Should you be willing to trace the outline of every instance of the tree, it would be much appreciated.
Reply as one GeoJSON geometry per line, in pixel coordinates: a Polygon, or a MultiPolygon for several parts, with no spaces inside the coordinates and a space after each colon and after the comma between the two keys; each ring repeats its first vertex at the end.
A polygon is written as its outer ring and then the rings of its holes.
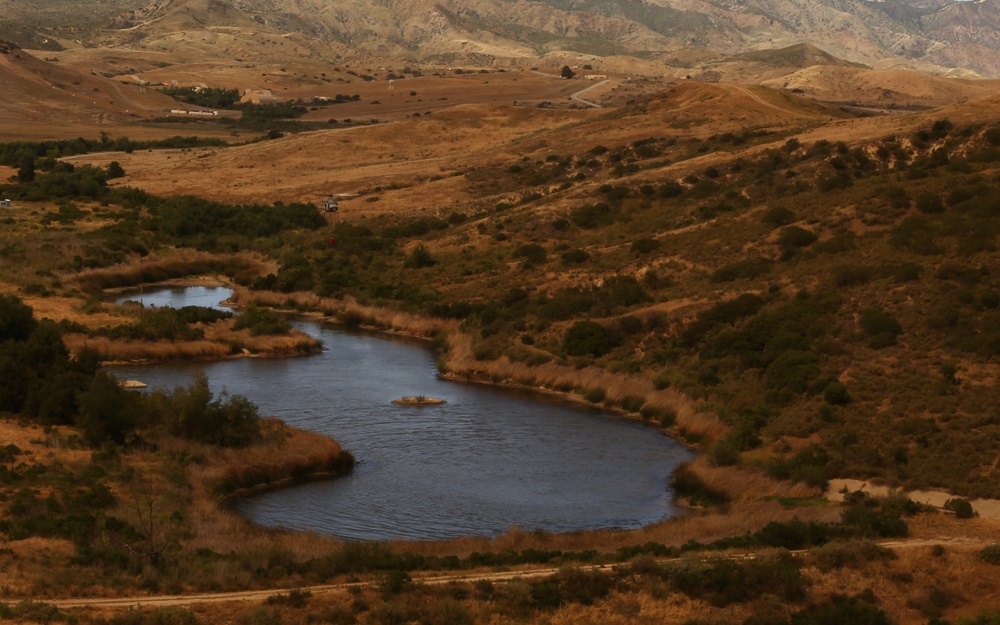
{"type": "Polygon", "coordinates": [[[96,448],[109,441],[119,444],[124,444],[138,423],[137,414],[129,391],[122,389],[115,378],[100,370],[93,378],[88,389],[79,395],[79,415],[77,422],[88,444],[96,448]]]}
{"type": "Polygon", "coordinates": [[[18,182],[23,183],[29,183],[34,181],[36,173],[34,163],[33,161],[24,165],[18,170],[17,177],[18,182]]]}
{"type": "Polygon", "coordinates": [[[567,79],[571,79],[575,77],[575,73],[568,65],[562,67],[560,74],[562,78],[567,79]]]}
{"type": "Polygon", "coordinates": [[[423,245],[417,245],[404,262],[404,266],[408,268],[423,268],[432,266],[437,264],[437,260],[431,254],[423,245]]]}
{"type": "Polygon", "coordinates": [[[17,341],[26,341],[36,327],[36,323],[33,318],[33,309],[24,303],[16,296],[12,294],[0,295],[0,341],[12,340],[17,341]]]}
{"type": "Polygon", "coordinates": [[[108,179],[120,178],[125,176],[126,174],[124,170],[118,161],[113,161],[108,164],[107,171],[107,175],[108,179]]]}

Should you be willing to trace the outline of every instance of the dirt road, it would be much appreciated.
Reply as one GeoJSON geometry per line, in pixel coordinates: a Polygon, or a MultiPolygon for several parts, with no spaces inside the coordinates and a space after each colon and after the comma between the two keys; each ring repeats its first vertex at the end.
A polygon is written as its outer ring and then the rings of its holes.
{"type": "MultiPolygon", "coordinates": [[[[197,604],[237,602],[262,602],[270,597],[286,594],[293,589],[274,589],[195,594],[137,596],[113,598],[78,598],[46,600],[44,602],[62,609],[89,607],[120,608],[137,607],[189,606],[197,604]]],[[[470,573],[454,573],[412,578],[415,583],[430,585],[439,585],[485,581],[497,583],[551,576],[559,572],[559,567],[546,567],[513,571],[470,573]]],[[[979,549],[994,543],[960,536],[937,539],[918,539],[881,542],[881,546],[891,549],[903,549],[926,548],[938,545],[979,549]]],[[[380,584],[378,580],[359,582],[309,586],[296,589],[314,595],[348,591],[353,588],[371,587],[380,584]]],[[[731,560],[751,560],[757,556],[754,552],[704,555],[700,559],[704,561],[731,560]]],[[[610,570],[619,565],[605,564],[579,567],[584,571],[610,570]]],[[[661,563],[691,559],[686,557],[660,559],[661,563]]],[[[15,604],[20,600],[2,599],[0,604],[15,604]]]]}

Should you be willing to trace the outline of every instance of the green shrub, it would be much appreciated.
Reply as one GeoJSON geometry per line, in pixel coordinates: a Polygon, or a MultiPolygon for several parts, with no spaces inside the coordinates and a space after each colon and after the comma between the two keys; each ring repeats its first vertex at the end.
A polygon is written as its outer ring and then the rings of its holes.
{"type": "Polygon", "coordinates": [[[797,226],[789,226],[782,229],[779,234],[777,241],[779,247],[787,250],[791,249],[807,247],[818,240],[818,235],[811,231],[797,226]]]}
{"type": "Polygon", "coordinates": [[[661,244],[659,240],[648,238],[641,238],[633,241],[631,245],[631,252],[638,254],[647,254],[655,251],[660,248],[661,244]]]}
{"type": "Polygon", "coordinates": [[[576,249],[570,249],[565,251],[561,255],[562,261],[567,264],[580,264],[590,259],[590,254],[584,250],[576,249]]]}
{"type": "Polygon", "coordinates": [[[277,610],[260,605],[258,605],[244,613],[241,619],[242,625],[282,625],[281,614],[277,610]]]}
{"type": "Polygon", "coordinates": [[[992,545],[983,548],[979,553],[979,558],[987,563],[1000,566],[1000,543],[992,545]]]}
{"type": "Polygon", "coordinates": [[[817,547],[810,551],[810,557],[822,571],[839,568],[860,568],[870,561],[888,559],[893,556],[891,551],[870,540],[864,539],[845,541],[833,541],[817,547]]]}
{"type": "Polygon", "coordinates": [[[522,259],[527,263],[536,264],[540,264],[545,262],[547,258],[547,252],[543,246],[536,244],[524,244],[515,249],[513,253],[514,258],[522,259]]]}
{"type": "Polygon", "coordinates": [[[415,247],[408,256],[404,262],[404,266],[408,268],[424,268],[433,266],[437,264],[437,259],[433,257],[429,251],[422,244],[415,247]]]}
{"type": "Polygon", "coordinates": [[[594,321],[578,321],[565,333],[563,341],[563,348],[568,355],[575,356],[601,356],[607,353],[612,348],[612,342],[610,334],[604,326],[594,321]]]}
{"type": "Polygon", "coordinates": [[[292,327],[289,321],[279,315],[274,311],[268,308],[250,305],[238,316],[233,328],[236,330],[249,329],[252,336],[269,335],[284,335],[289,333],[292,327]]]}
{"type": "Polygon", "coordinates": [[[109,625],[196,625],[200,622],[194,613],[184,608],[178,607],[163,607],[153,610],[129,609],[124,615],[113,618],[109,621],[109,625]]]}
{"type": "Polygon", "coordinates": [[[770,208],[763,214],[761,219],[764,224],[774,227],[787,225],[795,221],[796,217],[795,213],[791,210],[782,206],[775,206],[770,208]]]}
{"type": "Polygon", "coordinates": [[[792,614],[791,625],[843,625],[847,624],[856,625],[891,625],[892,622],[887,614],[882,610],[870,603],[854,598],[835,597],[831,603],[811,607],[792,614]]]}
{"type": "Polygon", "coordinates": [[[593,229],[610,225],[616,220],[617,216],[615,211],[610,205],[605,202],[595,204],[588,204],[577,208],[571,211],[569,218],[573,224],[583,229],[593,229]]]}
{"type": "Polygon", "coordinates": [[[891,315],[879,307],[870,307],[861,311],[860,320],[861,327],[869,337],[869,345],[876,349],[894,345],[897,337],[902,333],[902,328],[899,322],[891,315]]]}
{"type": "Polygon", "coordinates": [[[833,405],[846,405],[851,403],[852,399],[845,385],[841,382],[834,380],[827,384],[823,392],[824,401],[833,405]]]}
{"type": "Polygon", "coordinates": [[[675,588],[691,597],[704,600],[718,607],[750,601],[767,594],[776,596],[787,602],[799,601],[805,597],[805,580],[793,558],[787,552],[768,556],[744,563],[725,561],[710,565],[693,564],[672,574],[670,581],[675,588]]]}
{"type": "Polygon", "coordinates": [[[712,273],[710,280],[715,283],[726,282],[730,282],[739,279],[751,279],[770,273],[772,262],[766,259],[748,259],[725,265],[719,268],[712,273]]]}
{"type": "Polygon", "coordinates": [[[940,195],[928,192],[925,192],[917,197],[916,206],[920,212],[929,214],[932,213],[940,213],[945,211],[945,207],[940,195]]]}
{"type": "Polygon", "coordinates": [[[943,509],[951,511],[955,514],[956,518],[963,519],[973,518],[976,514],[971,504],[967,499],[961,498],[951,498],[946,501],[943,509]]]}
{"type": "Polygon", "coordinates": [[[839,265],[833,268],[833,278],[835,286],[843,288],[862,285],[868,283],[872,278],[872,270],[868,267],[856,265],[839,265]]]}

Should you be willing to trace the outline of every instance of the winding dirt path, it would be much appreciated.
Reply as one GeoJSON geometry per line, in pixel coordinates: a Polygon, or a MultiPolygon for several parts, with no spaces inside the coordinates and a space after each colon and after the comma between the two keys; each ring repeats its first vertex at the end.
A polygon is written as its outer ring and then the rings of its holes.
{"type": "MultiPolygon", "coordinates": [[[[270,597],[290,593],[291,588],[170,595],[133,596],[112,598],[79,598],[44,600],[44,603],[63,609],[72,608],[112,608],[182,606],[211,603],[262,602],[270,597]]],[[[550,576],[558,573],[561,567],[546,567],[512,571],[473,573],[453,573],[412,578],[414,583],[429,585],[444,585],[454,583],[469,583],[484,581],[499,583],[550,576]]],[[[880,542],[880,546],[891,549],[927,548],[937,545],[948,545],[953,547],[982,548],[995,543],[989,541],[959,536],[931,539],[912,539],[880,542]]],[[[294,589],[316,595],[349,591],[353,588],[375,587],[379,584],[378,580],[359,582],[308,586],[294,589]]],[[[723,560],[753,560],[758,555],[754,552],[705,555],[699,559],[707,562],[723,560]]],[[[610,570],[620,565],[616,564],[580,566],[583,571],[610,570]]],[[[691,557],[659,559],[660,563],[692,559],[691,557]]],[[[20,599],[0,599],[0,604],[13,605],[20,599]]],[[[807,551],[793,551],[795,555],[807,551]]]]}

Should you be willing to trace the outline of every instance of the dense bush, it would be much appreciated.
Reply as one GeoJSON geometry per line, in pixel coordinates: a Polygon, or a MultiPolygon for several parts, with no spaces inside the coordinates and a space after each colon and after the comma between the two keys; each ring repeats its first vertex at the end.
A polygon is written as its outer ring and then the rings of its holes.
{"type": "Polygon", "coordinates": [[[601,356],[607,353],[612,347],[611,335],[603,325],[593,321],[578,321],[566,331],[563,340],[563,348],[566,353],[572,356],[601,356]]]}
{"type": "Polygon", "coordinates": [[[72,423],[80,412],[76,395],[85,389],[97,368],[97,361],[92,354],[86,354],[72,362],[62,340],[62,332],[52,320],[34,321],[32,309],[12,294],[0,295],[0,380],[0,411],[25,414],[46,423],[72,423]]]}
{"type": "Polygon", "coordinates": [[[253,336],[263,335],[281,335],[288,334],[292,328],[289,321],[270,309],[251,305],[246,308],[238,317],[233,327],[235,330],[248,329],[253,336]]]}
{"type": "Polygon", "coordinates": [[[230,205],[188,196],[174,196],[169,198],[150,198],[148,202],[153,216],[147,226],[155,232],[180,239],[188,239],[198,235],[209,235],[216,238],[229,234],[251,238],[268,237],[289,229],[302,229],[315,230],[327,224],[313,204],[292,203],[287,205],[279,202],[271,206],[257,205],[230,205]]]}
{"type": "Polygon", "coordinates": [[[231,447],[243,447],[257,440],[260,435],[260,419],[257,407],[241,395],[224,395],[214,400],[206,378],[203,374],[187,387],[177,387],[171,392],[159,389],[149,394],[143,405],[144,417],[154,424],[161,424],[169,433],[188,439],[210,444],[231,447]]]}
{"type": "Polygon", "coordinates": [[[849,623],[853,625],[891,625],[892,621],[884,611],[872,604],[855,598],[845,598],[839,597],[830,603],[808,608],[792,614],[791,625],[843,625],[849,623]]]}
{"type": "Polygon", "coordinates": [[[787,552],[770,557],[763,557],[743,563],[728,560],[711,565],[693,565],[689,568],[680,570],[671,577],[671,583],[678,590],[692,597],[704,600],[718,607],[750,601],[765,594],[774,595],[787,602],[801,601],[805,595],[806,582],[793,558],[787,552]]]}
{"type": "Polygon", "coordinates": [[[868,337],[870,347],[879,348],[895,345],[898,335],[902,334],[902,328],[899,322],[890,314],[878,307],[869,307],[862,311],[860,317],[860,324],[868,337]]]}
{"type": "Polygon", "coordinates": [[[961,498],[952,498],[945,501],[944,509],[954,512],[956,518],[964,519],[973,518],[976,514],[971,504],[967,499],[961,498]]]}
{"type": "Polygon", "coordinates": [[[992,545],[983,548],[979,553],[979,558],[988,563],[1000,566],[1000,543],[992,545]]]}
{"type": "Polygon", "coordinates": [[[422,245],[417,245],[411,252],[406,259],[404,263],[404,267],[420,269],[433,266],[437,264],[437,259],[422,245]]]}
{"type": "Polygon", "coordinates": [[[739,279],[751,279],[770,273],[772,262],[765,259],[747,259],[747,260],[735,262],[721,267],[714,271],[711,276],[711,281],[716,283],[725,282],[730,282],[739,279]]]}

